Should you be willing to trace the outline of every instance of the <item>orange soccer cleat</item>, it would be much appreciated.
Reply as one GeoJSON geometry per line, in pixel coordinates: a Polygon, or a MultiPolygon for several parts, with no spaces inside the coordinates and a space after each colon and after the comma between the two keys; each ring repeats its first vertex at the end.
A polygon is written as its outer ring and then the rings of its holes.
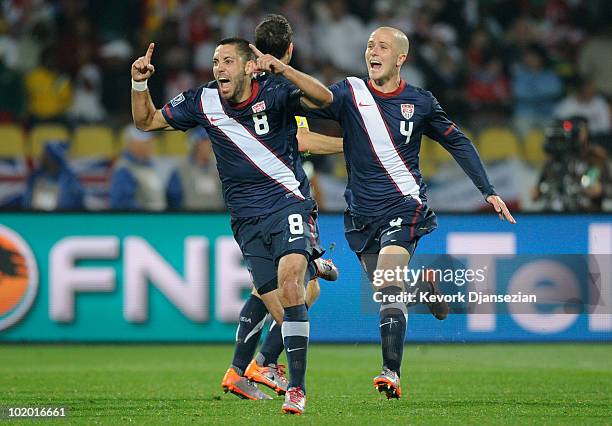
{"type": "Polygon", "coordinates": [[[273,398],[271,397],[257,388],[256,384],[252,382],[245,377],[238,374],[232,366],[226,372],[223,378],[221,385],[225,393],[230,392],[243,399],[258,400],[269,400],[273,398]]]}
{"type": "Polygon", "coordinates": [[[279,395],[283,395],[287,392],[288,382],[285,376],[285,366],[280,364],[276,365],[261,366],[253,359],[247,367],[245,373],[245,377],[252,381],[268,387],[279,395]]]}
{"type": "Polygon", "coordinates": [[[397,373],[385,367],[380,374],[374,378],[374,386],[380,393],[385,392],[387,399],[393,398],[398,399],[401,397],[401,392],[400,379],[397,373]]]}

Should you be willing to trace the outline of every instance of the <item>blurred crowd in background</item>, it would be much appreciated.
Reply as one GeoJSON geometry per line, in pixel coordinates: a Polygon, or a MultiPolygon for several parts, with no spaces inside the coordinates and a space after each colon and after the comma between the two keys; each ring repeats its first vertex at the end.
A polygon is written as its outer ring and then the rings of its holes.
{"type": "MultiPolygon", "coordinates": [[[[0,7],[0,128],[0,204],[6,208],[65,209],[223,209],[212,153],[198,146],[207,135],[199,133],[180,138],[143,134],[126,126],[131,122],[129,68],[134,59],[143,54],[150,40],[157,43],[153,59],[157,72],[148,84],[155,104],[159,107],[179,93],[212,79],[212,55],[218,39],[238,35],[251,40],[255,27],[267,13],[283,13],[293,25],[295,50],[292,64],[329,85],[349,75],[366,75],[363,53],[370,32],[381,24],[397,27],[408,35],[412,46],[401,76],[410,84],[431,90],[454,121],[473,138],[490,170],[494,184],[515,209],[568,211],[577,210],[597,211],[609,209],[610,184],[609,161],[612,127],[612,2],[605,0],[342,0],[320,1],[292,0],[265,1],[257,0],[3,0],[0,7]],[[149,188],[138,188],[138,182],[148,182],[149,188]],[[199,195],[208,201],[191,203],[199,195]],[[195,164],[189,174],[182,168],[195,164]],[[171,143],[185,145],[171,149],[171,143]],[[108,147],[97,151],[95,145],[108,147]]],[[[422,169],[431,189],[430,202],[435,209],[472,211],[483,207],[483,202],[448,156],[431,141],[423,142],[422,169]]],[[[318,201],[323,212],[343,209],[344,166],[342,156],[311,157],[318,201]]],[[[310,129],[339,136],[338,127],[314,121],[310,129]]]]}

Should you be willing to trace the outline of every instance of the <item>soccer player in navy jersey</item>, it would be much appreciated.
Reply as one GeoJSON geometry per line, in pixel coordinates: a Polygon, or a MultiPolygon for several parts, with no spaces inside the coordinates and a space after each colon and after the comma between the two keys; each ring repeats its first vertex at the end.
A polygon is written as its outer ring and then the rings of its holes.
{"type": "MultiPolygon", "coordinates": [[[[253,357],[261,331],[256,331],[261,329],[265,321],[266,308],[270,311],[283,311],[279,301],[276,305],[263,307],[259,302],[251,299],[259,297],[255,289],[241,312],[241,330],[245,335],[244,339],[239,338],[243,333],[238,333],[232,366],[237,366],[236,370],[243,370],[245,378],[268,387],[280,395],[284,394],[287,388],[287,381],[284,375],[284,366],[278,363],[278,359],[284,348],[281,332],[281,324],[273,321],[269,331],[258,353],[253,357]],[[254,358],[246,366],[248,356],[254,358]]],[[[289,64],[291,60],[294,46],[292,41],[293,31],[290,24],[284,16],[275,14],[270,14],[259,23],[255,30],[255,46],[263,53],[272,55],[285,64],[289,64]]],[[[333,262],[319,257],[314,263],[316,270],[315,274],[306,286],[305,299],[306,305],[309,309],[319,296],[320,290],[318,281],[319,277],[329,281],[335,281],[338,277],[338,271],[333,262]]],[[[303,134],[303,126],[306,121],[305,117],[295,117],[298,124],[297,134],[298,138],[303,134]]],[[[289,133],[290,143],[294,143],[296,137],[295,133],[289,133]]],[[[243,387],[241,383],[237,383],[229,387],[239,386],[239,390],[243,387]]],[[[228,387],[226,376],[221,385],[228,387]]],[[[270,303],[270,297],[265,302],[270,303]]]]}
{"type": "MultiPolygon", "coordinates": [[[[427,205],[426,188],[419,171],[419,153],[422,135],[426,135],[443,145],[451,154],[502,219],[515,223],[503,200],[497,195],[473,144],[448,117],[434,96],[428,91],[410,85],[400,79],[400,70],[407,57],[409,45],[406,35],[393,27],[380,27],[372,33],[367,43],[365,58],[368,71],[368,78],[349,77],[330,87],[335,99],[330,107],[316,111],[305,111],[306,115],[338,121],[343,129],[343,148],[348,174],[348,181],[345,196],[348,206],[344,219],[345,233],[349,245],[358,257],[364,271],[371,278],[375,270],[383,271],[406,267],[421,237],[433,231],[437,226],[435,214],[427,205]]],[[[393,301],[403,290],[404,286],[402,279],[391,274],[394,278],[386,281],[375,290],[382,292],[379,327],[381,338],[383,365],[381,374],[374,378],[374,386],[389,398],[401,397],[400,372],[407,319],[406,304],[393,301]]],[[[318,137],[300,140],[301,149],[313,152],[330,152],[329,144],[341,150],[334,140],[318,137]]],[[[437,316],[441,319],[446,316],[448,306],[442,305],[432,308],[442,310],[437,316]]],[[[437,292],[434,283],[429,283],[431,292],[437,292]]]]}
{"type": "Polygon", "coordinates": [[[225,200],[232,217],[232,228],[259,294],[263,298],[278,285],[278,296],[284,309],[284,317],[277,320],[282,323],[282,334],[287,355],[290,380],[282,410],[287,413],[304,413],[306,401],[304,380],[309,331],[308,315],[304,302],[304,281],[308,264],[322,254],[318,241],[315,204],[310,195],[309,184],[301,165],[296,143],[289,143],[288,133],[295,132],[295,113],[299,108],[314,109],[329,106],[334,98],[331,92],[317,80],[280,61],[271,55],[264,55],[244,39],[232,38],[220,41],[213,56],[214,84],[187,91],[178,95],[161,109],[155,109],[145,82],[155,73],[151,61],[154,45],[150,44],[146,53],[132,64],[132,115],[137,128],[147,131],[169,129],[186,130],[201,125],[206,129],[212,142],[223,187],[225,200]],[[266,75],[258,79],[251,78],[256,70],[265,71],[266,75]]]}

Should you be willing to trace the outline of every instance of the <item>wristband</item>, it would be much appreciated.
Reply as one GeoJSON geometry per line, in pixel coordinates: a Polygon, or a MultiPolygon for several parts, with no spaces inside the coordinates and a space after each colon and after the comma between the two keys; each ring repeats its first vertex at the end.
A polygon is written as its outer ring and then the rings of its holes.
{"type": "Polygon", "coordinates": [[[141,91],[139,92],[145,91],[148,89],[147,84],[147,80],[146,80],[139,82],[132,79],[132,89],[136,91],[141,91]]]}

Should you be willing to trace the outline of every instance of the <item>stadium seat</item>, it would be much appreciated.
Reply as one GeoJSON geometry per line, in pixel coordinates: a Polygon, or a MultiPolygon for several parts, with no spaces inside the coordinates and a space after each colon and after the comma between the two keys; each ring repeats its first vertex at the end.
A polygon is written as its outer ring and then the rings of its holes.
{"type": "Polygon", "coordinates": [[[43,124],[35,127],[31,130],[29,140],[29,149],[27,153],[32,157],[35,158],[39,157],[43,150],[43,147],[46,142],[53,140],[60,140],[70,142],[70,135],[66,127],[62,125],[47,124],[43,124]]]}
{"type": "MultiPolygon", "coordinates": [[[[448,151],[439,143],[433,140],[426,136],[423,136],[422,140],[421,149],[425,151],[430,159],[437,165],[448,162],[453,161],[452,157],[448,151]]],[[[424,157],[422,161],[428,159],[424,157]]]]}
{"type": "Polygon", "coordinates": [[[524,140],[524,145],[525,159],[529,162],[534,165],[539,166],[543,165],[546,160],[546,155],[543,148],[545,141],[545,136],[543,132],[539,130],[531,130],[526,136],[524,140]]]}
{"type": "Polygon", "coordinates": [[[117,153],[117,148],[113,132],[110,128],[102,126],[83,126],[76,129],[70,151],[71,157],[94,157],[113,158],[117,153]]]}
{"type": "Polygon", "coordinates": [[[183,157],[189,155],[189,146],[187,136],[184,132],[169,131],[163,133],[162,155],[171,156],[179,156],[183,157]]]}
{"type": "Polygon", "coordinates": [[[18,126],[12,125],[0,125],[0,158],[19,158],[24,156],[25,152],[24,146],[25,144],[25,139],[22,130],[18,126]]]}
{"type": "Polygon", "coordinates": [[[437,168],[437,164],[434,160],[431,153],[433,149],[433,141],[430,140],[426,143],[422,142],[419,157],[419,168],[423,177],[428,178],[436,174],[437,168]]]}
{"type": "Polygon", "coordinates": [[[519,142],[513,131],[507,128],[501,127],[492,127],[479,132],[478,143],[478,147],[484,162],[490,162],[509,159],[518,156],[520,151],[519,142]]]}
{"type": "Polygon", "coordinates": [[[438,169],[437,164],[433,161],[429,159],[421,157],[419,163],[419,167],[421,174],[424,178],[430,178],[435,175],[438,169]]]}

